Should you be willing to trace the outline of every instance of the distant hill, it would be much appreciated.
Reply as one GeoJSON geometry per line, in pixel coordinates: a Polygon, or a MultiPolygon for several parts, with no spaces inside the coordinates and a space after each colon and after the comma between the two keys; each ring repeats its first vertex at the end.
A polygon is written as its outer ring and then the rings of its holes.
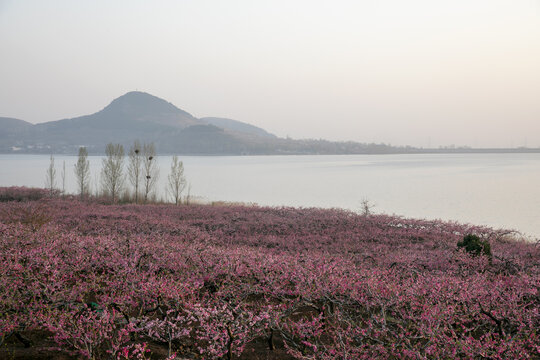
{"type": "Polygon", "coordinates": [[[120,143],[128,148],[136,138],[145,142],[154,142],[160,152],[195,154],[234,154],[249,153],[255,137],[276,137],[263,130],[252,125],[229,119],[211,118],[204,120],[198,119],[189,113],[158,97],[142,92],[130,92],[112,101],[108,106],[94,114],[33,125],[22,120],[7,118],[0,118],[0,152],[6,153],[77,153],[79,146],[86,146],[91,153],[102,153],[108,142],[120,143]]]}
{"type": "Polygon", "coordinates": [[[5,135],[12,133],[16,133],[21,131],[25,131],[33,126],[31,123],[21,120],[13,118],[4,117],[0,117],[0,129],[2,129],[2,132],[0,132],[0,136],[5,135]]]}
{"type": "Polygon", "coordinates": [[[218,117],[207,117],[199,119],[189,113],[162,99],[147,93],[134,91],[124,94],[96,113],[79,117],[48,122],[34,125],[22,120],[0,116],[0,153],[34,153],[77,154],[79,146],[86,146],[90,154],[102,154],[107,143],[121,143],[127,150],[137,138],[142,142],[153,142],[160,154],[235,155],[302,154],[377,154],[398,153],[453,152],[534,151],[538,153],[539,149],[421,149],[410,147],[395,147],[383,144],[368,144],[353,142],[335,142],[323,140],[298,140],[280,138],[256,126],[236,120],[218,117]]]}
{"type": "Polygon", "coordinates": [[[246,123],[231,119],[226,118],[212,117],[206,117],[199,119],[202,121],[215,126],[228,130],[235,132],[252,135],[270,138],[276,138],[276,136],[267,132],[267,131],[263,129],[246,123]]]}
{"type": "Polygon", "coordinates": [[[33,126],[32,124],[22,120],[11,118],[4,117],[0,117],[0,152],[10,152],[14,150],[22,150],[17,145],[22,145],[21,139],[25,138],[26,134],[30,132],[33,126]]]}
{"type": "Polygon", "coordinates": [[[200,123],[201,122],[190,114],[159,98],[142,92],[130,92],[114,100],[102,110],[91,115],[38,124],[34,126],[32,137],[34,143],[40,146],[49,146],[57,151],[70,152],[73,146],[85,145],[93,152],[103,151],[105,145],[110,142],[126,144],[132,143],[134,139],[147,139],[153,141],[158,141],[160,137],[200,123]]]}

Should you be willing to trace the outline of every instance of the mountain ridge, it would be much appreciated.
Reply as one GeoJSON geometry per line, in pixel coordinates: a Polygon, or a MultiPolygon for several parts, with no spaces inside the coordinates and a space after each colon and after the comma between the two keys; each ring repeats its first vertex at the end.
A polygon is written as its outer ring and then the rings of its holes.
{"type": "Polygon", "coordinates": [[[160,152],[177,152],[203,154],[215,154],[220,153],[233,154],[251,151],[248,143],[261,134],[270,137],[275,137],[259,127],[229,119],[229,123],[234,124],[231,129],[227,122],[216,126],[212,117],[209,122],[198,118],[163,99],[145,92],[131,91],[113,100],[102,109],[92,114],[35,124],[12,118],[0,118],[0,137],[3,141],[0,147],[0,152],[48,152],[75,153],[81,145],[86,146],[92,154],[102,152],[106,143],[111,142],[120,143],[127,147],[136,139],[149,142],[155,142],[160,152]]]}
{"type": "Polygon", "coordinates": [[[204,117],[199,119],[211,125],[243,133],[256,135],[264,137],[277,138],[274,134],[272,134],[261,128],[247,123],[232,119],[228,118],[216,117],[204,117]]]}
{"type": "Polygon", "coordinates": [[[427,149],[404,146],[398,147],[382,144],[306,139],[300,140],[278,137],[261,128],[241,121],[220,117],[208,117],[198,118],[165,100],[145,92],[131,91],[113,100],[102,109],[92,114],[35,124],[11,117],[0,117],[0,153],[15,154],[21,153],[46,154],[77,154],[79,146],[85,146],[90,154],[103,154],[106,143],[121,143],[127,151],[136,139],[145,142],[153,142],[156,146],[158,153],[165,154],[200,155],[310,155],[373,154],[429,153],[504,152],[540,152],[540,149],[517,148],[513,149],[481,149],[459,148],[427,149]]]}

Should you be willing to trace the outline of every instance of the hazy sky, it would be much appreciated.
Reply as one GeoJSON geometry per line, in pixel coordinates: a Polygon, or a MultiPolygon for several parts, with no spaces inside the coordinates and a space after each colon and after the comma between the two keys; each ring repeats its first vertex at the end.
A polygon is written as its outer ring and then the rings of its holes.
{"type": "Polygon", "coordinates": [[[116,97],[133,90],[144,91],[165,99],[198,117],[209,116],[229,117],[254,124],[281,136],[428,146],[450,145],[495,146],[540,146],[540,0],[410,0],[334,1],[300,0],[152,0],[91,0],[0,0],[0,115],[18,118],[35,123],[88,114],[98,111],[116,97]]]}

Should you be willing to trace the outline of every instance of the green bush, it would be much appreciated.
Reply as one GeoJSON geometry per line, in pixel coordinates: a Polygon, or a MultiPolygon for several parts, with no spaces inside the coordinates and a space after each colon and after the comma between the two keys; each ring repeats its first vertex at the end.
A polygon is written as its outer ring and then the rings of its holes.
{"type": "Polygon", "coordinates": [[[462,241],[458,242],[457,246],[460,248],[464,248],[466,252],[470,253],[474,256],[483,255],[491,257],[491,248],[489,242],[486,240],[479,239],[481,238],[473,234],[469,234],[464,237],[462,241]]]}

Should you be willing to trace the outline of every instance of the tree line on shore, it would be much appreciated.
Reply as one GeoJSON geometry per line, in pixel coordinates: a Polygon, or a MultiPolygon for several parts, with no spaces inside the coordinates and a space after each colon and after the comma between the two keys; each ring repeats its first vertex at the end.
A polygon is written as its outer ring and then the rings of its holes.
{"type": "MultiPolygon", "coordinates": [[[[106,145],[105,156],[102,161],[99,177],[96,181],[94,195],[108,198],[115,202],[120,200],[124,202],[144,203],[157,200],[157,185],[159,177],[159,169],[155,147],[153,143],[142,143],[136,139],[127,153],[127,167],[125,167],[125,153],[123,145],[110,143],[106,145]]],[[[187,187],[188,193],[183,200],[188,203],[190,190],[184,174],[183,162],[176,155],[172,157],[171,167],[167,179],[166,191],[170,199],[177,205],[182,203],[182,194],[187,187]]],[[[90,185],[91,181],[90,162],[88,158],[88,150],[84,147],[80,147],[77,161],[74,167],[74,173],[76,178],[77,192],[81,199],[91,196],[90,185]]],[[[45,186],[53,194],[57,189],[56,171],[53,154],[51,155],[49,167],[47,168],[45,186]]],[[[64,160],[60,176],[61,186],[60,193],[65,195],[66,173],[65,162],[64,160]]]]}

